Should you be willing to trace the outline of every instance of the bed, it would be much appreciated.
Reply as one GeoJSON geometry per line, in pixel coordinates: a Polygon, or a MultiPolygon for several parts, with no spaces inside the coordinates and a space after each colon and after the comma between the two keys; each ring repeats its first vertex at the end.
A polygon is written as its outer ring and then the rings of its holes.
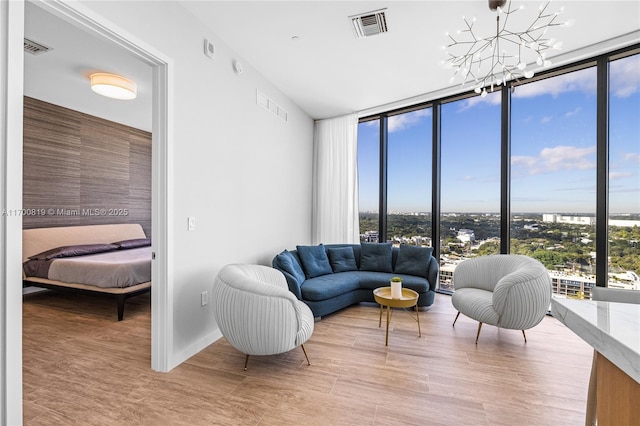
{"type": "Polygon", "coordinates": [[[123,320],[125,302],[128,298],[148,292],[151,288],[151,264],[152,254],[150,241],[139,224],[109,224],[107,225],[95,225],[29,229],[23,230],[23,287],[33,286],[55,290],[103,295],[116,299],[118,321],[123,320]]]}

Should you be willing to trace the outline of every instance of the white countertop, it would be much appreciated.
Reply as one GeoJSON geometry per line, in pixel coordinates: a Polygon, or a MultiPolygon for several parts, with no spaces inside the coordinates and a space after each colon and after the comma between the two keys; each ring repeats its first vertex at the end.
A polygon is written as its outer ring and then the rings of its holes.
{"type": "Polygon", "coordinates": [[[637,382],[640,383],[640,304],[620,303],[586,300],[552,298],[551,305],[552,315],[637,382]]]}

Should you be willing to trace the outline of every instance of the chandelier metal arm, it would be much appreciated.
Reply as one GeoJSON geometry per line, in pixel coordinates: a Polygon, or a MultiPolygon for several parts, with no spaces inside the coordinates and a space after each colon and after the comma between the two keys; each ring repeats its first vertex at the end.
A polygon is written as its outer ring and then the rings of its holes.
{"type": "Polygon", "coordinates": [[[463,17],[466,28],[457,32],[458,37],[447,33],[450,43],[444,47],[448,52],[448,58],[443,62],[454,70],[452,81],[460,74],[462,78],[462,85],[472,82],[476,85],[476,92],[486,95],[485,87],[490,86],[493,91],[493,86],[504,84],[510,80],[517,80],[522,77],[529,78],[534,74],[530,71],[526,71],[527,64],[526,53],[531,52],[535,57],[535,62],[539,65],[549,66],[550,62],[546,58],[546,50],[551,49],[559,49],[561,44],[546,36],[547,30],[553,27],[565,25],[566,23],[557,22],[558,16],[564,8],[554,13],[548,12],[550,0],[542,4],[533,20],[525,30],[517,31],[507,28],[510,22],[509,17],[514,13],[520,11],[523,7],[513,9],[510,1],[506,0],[489,1],[490,7],[495,6],[492,10],[497,11],[495,35],[487,37],[479,37],[474,30],[475,17],[471,21],[463,17]],[[506,51],[517,46],[517,51],[510,53],[506,51]],[[459,54],[453,53],[456,49],[461,50],[459,54]]]}

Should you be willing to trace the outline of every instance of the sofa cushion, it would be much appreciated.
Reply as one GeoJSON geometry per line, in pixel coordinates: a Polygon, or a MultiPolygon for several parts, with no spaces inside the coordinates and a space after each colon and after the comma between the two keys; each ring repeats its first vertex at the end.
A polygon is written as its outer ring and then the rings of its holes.
{"type": "Polygon", "coordinates": [[[428,268],[432,252],[432,247],[424,247],[402,244],[399,249],[394,271],[396,274],[404,274],[424,277],[428,278],[428,268]]]}
{"type": "Polygon", "coordinates": [[[300,284],[306,279],[305,275],[300,265],[291,252],[285,250],[277,255],[275,259],[277,267],[293,276],[296,281],[300,284]]]}
{"type": "Polygon", "coordinates": [[[329,259],[332,269],[334,273],[339,272],[353,271],[358,269],[356,263],[354,252],[352,247],[335,247],[327,249],[329,259]]]}
{"type": "Polygon", "coordinates": [[[325,275],[309,279],[304,282],[301,287],[301,292],[303,300],[318,301],[329,299],[360,288],[360,276],[358,271],[351,271],[338,274],[325,275]]]}
{"type": "Polygon", "coordinates": [[[307,279],[333,273],[326,251],[323,245],[321,244],[317,246],[297,246],[297,252],[302,264],[307,279]]]}
{"type": "Polygon", "coordinates": [[[392,243],[361,243],[360,270],[382,272],[393,272],[392,265],[392,243]]]}

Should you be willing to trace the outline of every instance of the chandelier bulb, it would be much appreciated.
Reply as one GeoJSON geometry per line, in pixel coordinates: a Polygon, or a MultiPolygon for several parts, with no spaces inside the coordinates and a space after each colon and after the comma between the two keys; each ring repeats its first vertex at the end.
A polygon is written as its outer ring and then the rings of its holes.
{"type": "Polygon", "coordinates": [[[569,20],[564,23],[565,28],[566,27],[570,27],[574,25],[575,21],[572,19],[569,20]]]}
{"type": "Polygon", "coordinates": [[[534,77],[534,72],[527,70],[529,64],[534,63],[541,67],[550,67],[552,62],[546,58],[548,49],[561,50],[562,43],[553,38],[548,37],[547,33],[554,33],[549,28],[559,26],[573,26],[573,19],[563,22],[555,22],[557,15],[564,12],[564,7],[558,7],[558,12],[554,13],[549,10],[550,0],[543,0],[538,13],[532,10],[534,20],[523,30],[517,31],[507,24],[508,19],[513,13],[526,8],[524,4],[515,6],[507,0],[489,0],[490,11],[497,12],[497,28],[493,36],[483,37],[476,33],[475,27],[476,17],[470,18],[462,16],[466,26],[453,33],[445,33],[449,40],[442,48],[448,52],[448,58],[443,64],[448,68],[453,68],[454,72],[450,82],[454,82],[459,73],[463,85],[470,85],[476,94],[486,95],[489,90],[494,91],[496,86],[507,85],[508,81],[534,77]],[[499,19],[502,13],[503,19],[499,19]]]}
{"type": "Polygon", "coordinates": [[[484,98],[487,96],[487,92],[486,89],[484,89],[481,94],[481,97],[484,98]]]}

